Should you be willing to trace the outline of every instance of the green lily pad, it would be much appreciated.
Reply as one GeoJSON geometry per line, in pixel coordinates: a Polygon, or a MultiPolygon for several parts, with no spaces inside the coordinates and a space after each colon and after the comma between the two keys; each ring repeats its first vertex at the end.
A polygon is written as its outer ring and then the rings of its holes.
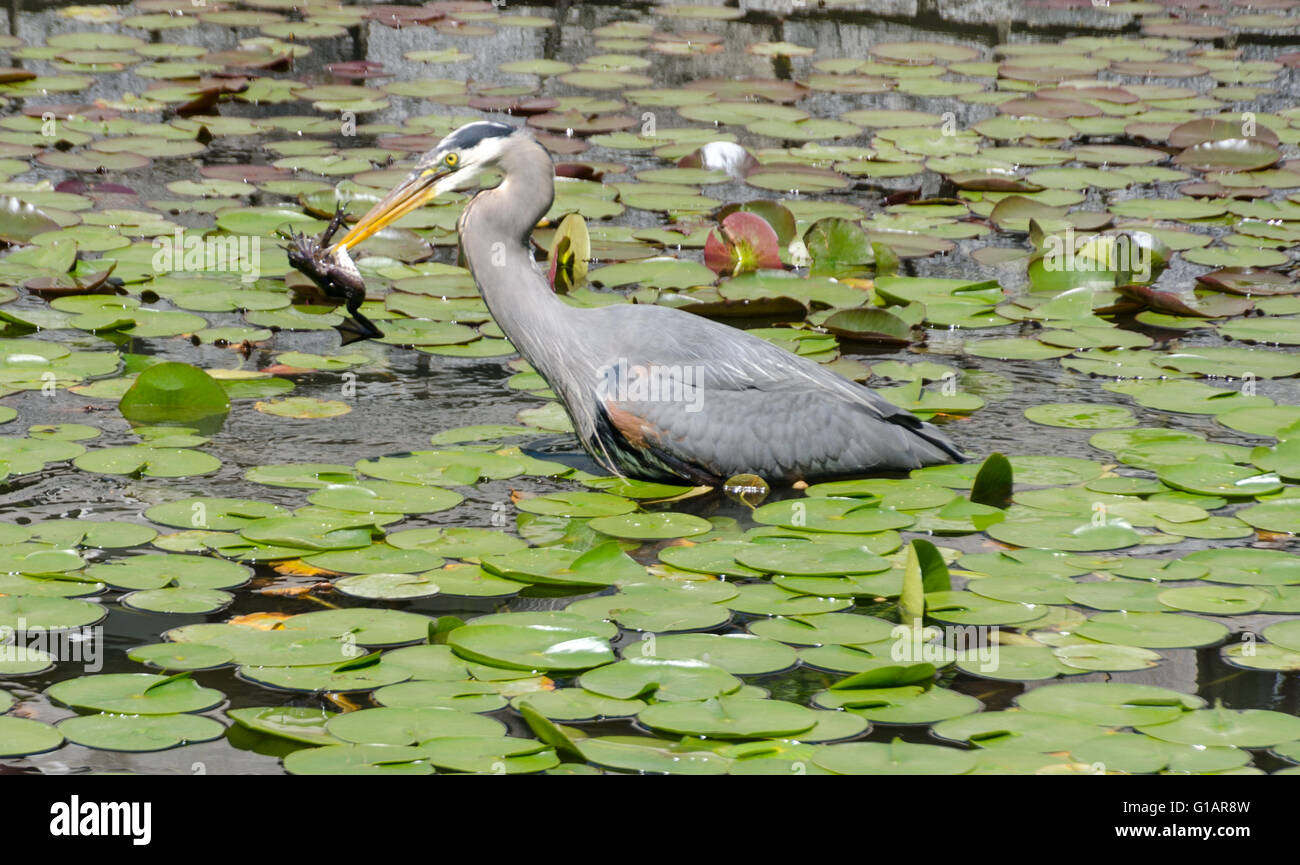
{"type": "Polygon", "coordinates": [[[217,721],[207,717],[183,714],[171,715],[145,715],[99,714],[81,716],[65,719],[58,724],[58,730],[71,742],[87,747],[110,751],[141,752],[159,751],[188,744],[210,741],[222,737],[226,728],[217,721]]]}
{"type": "Polygon", "coordinates": [[[759,523],[820,532],[867,534],[908,527],[914,522],[914,518],[902,512],[880,507],[878,502],[849,498],[809,498],[774,502],[760,507],[753,512],[753,519],[759,523]]]}
{"type": "Polygon", "coordinates": [[[1105,726],[1131,726],[1161,724],[1180,719],[1186,714],[1203,707],[1206,702],[1198,697],[1155,686],[1113,682],[1089,682],[1049,685],[1037,688],[1017,698],[1017,704],[1024,710],[1066,717],[1105,726]]]}
{"type": "Polygon", "coordinates": [[[1033,422],[1051,426],[1075,429],[1107,429],[1133,426],[1136,422],[1132,413],[1123,407],[1092,404],[1063,403],[1034,406],[1025,410],[1025,416],[1033,422]]]}
{"type": "Polygon", "coordinates": [[[604,493],[580,492],[559,493],[520,500],[516,505],[521,511],[543,515],[573,517],[600,517],[626,514],[636,509],[636,504],[625,498],[604,493]]]}
{"type": "Polygon", "coordinates": [[[46,692],[50,698],[75,708],[126,715],[169,715],[180,712],[200,712],[218,705],[225,697],[220,691],[203,687],[191,679],[187,672],[168,677],[151,674],[109,674],[91,675],[63,681],[51,686],[46,692]]]}
{"type": "Polygon", "coordinates": [[[890,569],[891,563],[862,546],[849,543],[823,543],[792,542],[775,544],[754,544],[740,549],[734,554],[738,562],[757,571],[797,576],[818,576],[875,573],[890,569]]]}
{"type": "Polygon", "coordinates": [[[463,736],[432,739],[421,744],[420,749],[435,766],[453,771],[489,774],[511,774],[540,772],[560,765],[554,750],[535,740],[506,737],[479,737],[463,736]]]}
{"type": "Polygon", "coordinates": [[[639,721],[646,726],[669,734],[706,736],[713,738],[760,738],[793,737],[812,728],[817,722],[816,713],[802,706],[777,700],[757,700],[736,696],[724,696],[701,701],[659,703],[642,710],[637,716],[639,721]]]}
{"type": "Polygon", "coordinates": [[[1015,710],[978,713],[942,722],[932,728],[933,735],[943,739],[965,742],[980,748],[1039,751],[1052,751],[1067,750],[1098,735],[1098,726],[1061,715],[1015,710]]]}
{"type": "Polygon", "coordinates": [[[631,658],[591,670],[580,677],[579,684],[587,690],[603,696],[626,700],[652,696],[657,702],[691,701],[705,700],[737,691],[743,685],[741,681],[721,668],[698,659],[666,659],[654,657],[631,658]]]}
{"type": "Polygon", "coordinates": [[[254,707],[228,710],[226,714],[240,726],[261,733],[295,742],[318,746],[343,744],[325,730],[325,725],[336,713],[313,708],[290,706],[254,707]]]}
{"type": "Polygon", "coordinates": [[[680,745],[660,739],[637,736],[606,736],[579,740],[576,745],[583,758],[598,765],[622,771],[691,775],[719,775],[727,773],[732,764],[730,760],[713,752],[687,742],[680,745]]]}
{"type": "Polygon", "coordinates": [[[873,643],[888,639],[892,636],[896,626],[886,621],[872,617],[846,613],[829,612],[822,614],[785,616],[752,622],[748,627],[752,634],[796,646],[851,645],[873,643]]]}
{"type": "Polygon", "coordinates": [[[1137,731],[1167,742],[1198,746],[1232,746],[1242,748],[1263,748],[1294,740],[1300,733],[1300,719],[1285,713],[1267,710],[1232,710],[1220,705],[1213,708],[1191,712],[1172,722],[1137,727],[1137,731]]]}
{"type": "Polygon", "coordinates": [[[629,645],[622,652],[624,658],[652,657],[673,660],[698,659],[721,668],[734,675],[761,675],[783,671],[793,666],[798,658],[794,650],[777,641],[753,635],[739,634],[676,634],[644,639],[629,645]]]}
{"type": "Polygon", "coordinates": [[[486,625],[471,624],[448,634],[448,642],[457,653],[470,660],[493,665],[526,670],[582,670],[611,662],[615,659],[606,639],[597,632],[577,625],[540,627],[525,625],[491,624],[486,625]]]}
{"type": "Polygon", "coordinates": [[[628,557],[615,542],[608,542],[595,547],[585,553],[563,548],[528,548],[501,555],[492,555],[482,558],[484,570],[507,579],[523,582],[556,585],[604,586],[639,580],[645,577],[645,569],[628,557]]]}
{"type": "Polygon", "coordinates": [[[560,688],[553,690],[524,694],[514,698],[511,703],[515,708],[526,707],[552,720],[572,722],[595,721],[608,719],[633,717],[647,705],[643,701],[615,699],[594,694],[579,688],[560,688]]]}
{"type": "Polygon", "coordinates": [[[1160,655],[1149,650],[1131,646],[1100,643],[1086,643],[1053,648],[1053,653],[1065,667],[1083,671],[1097,671],[1118,672],[1142,670],[1156,666],[1161,659],[1160,655]]]}
{"type": "Polygon", "coordinates": [[[98,623],[106,617],[106,610],[99,604],[63,597],[9,596],[0,598],[0,627],[8,627],[16,630],[42,628],[53,630],[79,628],[98,623]]]}
{"type": "Polygon", "coordinates": [[[694,536],[710,531],[712,527],[709,521],[689,514],[675,513],[648,513],[598,517],[589,521],[588,525],[594,530],[616,537],[637,540],[656,540],[694,536]]]}
{"type": "Polygon", "coordinates": [[[0,756],[9,757],[18,757],[52,750],[60,746],[64,740],[63,734],[55,727],[39,721],[14,717],[0,717],[0,756]]]}
{"type": "Polygon", "coordinates": [[[216,416],[224,416],[231,407],[226,392],[214,379],[202,370],[187,364],[169,362],[154,365],[143,371],[120,401],[119,408],[124,417],[135,422],[148,424],[167,423],[192,423],[216,416]]]}
{"type": "Polygon", "coordinates": [[[226,648],[212,645],[172,643],[163,642],[134,648],[127,654],[131,659],[162,670],[181,671],[209,669],[225,665],[233,660],[235,654],[226,648]]]}
{"type": "Polygon", "coordinates": [[[239,564],[210,557],[189,556],[173,554],[143,554],[92,566],[86,571],[89,575],[116,588],[134,590],[156,590],[174,584],[182,588],[208,590],[238,587],[247,583],[251,575],[249,569],[239,564]]]}
{"type": "Polygon", "coordinates": [[[128,593],[119,600],[125,608],[149,612],[175,614],[204,614],[216,612],[227,607],[235,598],[229,593],[214,589],[203,589],[174,587],[137,591],[128,593]]]}
{"type": "Polygon", "coordinates": [[[431,738],[469,736],[505,736],[506,727],[499,721],[470,713],[441,708],[393,708],[383,707],[345,713],[330,718],[324,728],[326,733],[338,739],[356,744],[393,745],[412,745],[431,738]]]}
{"type": "Polygon", "coordinates": [[[975,768],[975,757],[968,752],[939,746],[907,743],[897,739],[890,743],[849,743],[829,746],[820,750],[814,758],[815,764],[832,773],[850,775],[952,775],[967,774],[975,768]]]}
{"type": "Polygon", "coordinates": [[[1219,464],[1198,461],[1162,467],[1157,473],[1160,480],[1168,486],[1203,495],[1216,495],[1232,497],[1259,496],[1275,492],[1283,487],[1278,475],[1260,472],[1250,467],[1219,464]]]}
{"type": "Polygon", "coordinates": [[[1075,629],[1075,634],[1102,642],[1146,648],[1187,648],[1211,645],[1219,642],[1228,634],[1228,629],[1217,623],[1188,616],[1161,612],[1107,612],[1096,615],[1075,629]]]}
{"type": "Polygon", "coordinates": [[[252,500],[225,498],[205,498],[191,498],[154,506],[145,511],[146,518],[163,525],[187,529],[197,528],[218,531],[238,530],[260,519],[288,515],[288,510],[277,505],[252,500]]]}
{"type": "Polygon", "coordinates": [[[1273,532],[1295,534],[1300,533],[1300,499],[1285,499],[1279,501],[1260,504],[1235,513],[1236,518],[1257,529],[1273,532]]]}
{"type": "Polygon", "coordinates": [[[1118,523],[1096,525],[1089,521],[1068,517],[1032,517],[993,524],[986,531],[990,536],[1003,542],[1025,547],[1071,551],[1094,551],[1124,549],[1140,542],[1140,536],[1126,525],[1118,523]]]}
{"type": "Polygon", "coordinates": [[[203,452],[187,448],[154,447],[146,445],[129,446],[101,448],[79,456],[73,461],[77,467],[88,472],[119,475],[132,475],[171,478],[208,474],[221,468],[221,460],[203,452]]]}
{"type": "Polygon", "coordinates": [[[329,745],[319,748],[309,748],[293,752],[284,758],[284,768],[288,773],[298,775],[430,775],[435,771],[421,750],[415,747],[375,745],[329,745]]]}

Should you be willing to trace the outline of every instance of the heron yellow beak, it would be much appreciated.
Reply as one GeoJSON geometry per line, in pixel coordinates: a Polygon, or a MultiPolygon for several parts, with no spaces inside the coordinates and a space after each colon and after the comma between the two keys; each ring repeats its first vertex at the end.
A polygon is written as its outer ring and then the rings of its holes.
{"type": "Polygon", "coordinates": [[[331,253],[343,248],[354,248],[374,234],[430,201],[439,193],[437,182],[453,172],[449,169],[441,166],[412,175],[399,184],[378,202],[338,241],[330,249],[331,253]]]}

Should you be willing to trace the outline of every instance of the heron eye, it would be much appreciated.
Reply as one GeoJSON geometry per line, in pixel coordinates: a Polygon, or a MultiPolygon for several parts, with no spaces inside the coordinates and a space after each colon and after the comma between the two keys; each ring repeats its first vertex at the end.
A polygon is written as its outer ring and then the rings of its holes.
{"type": "Polygon", "coordinates": [[[457,153],[448,153],[444,158],[444,163],[450,167],[454,167],[458,163],[459,159],[457,153]]]}

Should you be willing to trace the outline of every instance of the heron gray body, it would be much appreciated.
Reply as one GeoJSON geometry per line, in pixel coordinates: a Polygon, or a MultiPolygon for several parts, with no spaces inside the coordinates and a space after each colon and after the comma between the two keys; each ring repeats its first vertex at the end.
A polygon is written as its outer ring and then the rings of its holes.
{"type": "Polygon", "coordinates": [[[961,452],[937,430],[868,389],[746,332],[667,306],[627,304],[586,308],[571,306],[554,293],[532,257],[527,243],[533,227],[551,206],[555,189],[550,154],[525,131],[514,131],[493,163],[504,179],[497,187],[478,193],[466,207],[457,226],[465,259],[492,315],[514,346],[561,398],[585,449],[604,467],[623,476],[667,482],[718,483],[736,474],[753,473],[773,483],[911,469],[961,460],[961,452]]]}

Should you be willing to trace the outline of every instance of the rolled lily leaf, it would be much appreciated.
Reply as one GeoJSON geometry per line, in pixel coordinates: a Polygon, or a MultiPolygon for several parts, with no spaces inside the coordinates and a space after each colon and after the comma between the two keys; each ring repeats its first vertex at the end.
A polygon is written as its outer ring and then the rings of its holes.
{"type": "Polygon", "coordinates": [[[710,233],[704,249],[705,265],[720,275],[734,275],[764,269],[780,269],[782,265],[779,255],[779,240],[775,231],[765,219],[756,213],[737,211],[726,216],[719,227],[710,233]]]}
{"type": "Polygon", "coordinates": [[[781,246],[787,246],[797,237],[796,220],[794,214],[779,202],[759,199],[727,205],[717,212],[717,217],[721,220],[735,212],[750,212],[761,216],[772,228],[776,233],[781,246]]]}
{"type": "Polygon", "coordinates": [[[591,242],[585,221],[579,214],[573,213],[566,216],[561,222],[553,238],[549,256],[549,279],[553,288],[557,293],[564,294],[585,284],[591,255],[591,242]]]}
{"type": "Polygon", "coordinates": [[[143,371],[119,402],[119,411],[129,420],[143,424],[191,423],[216,417],[224,417],[229,411],[230,405],[226,392],[218,382],[201,369],[184,363],[166,362],[149,367],[143,371]]]}
{"type": "Polygon", "coordinates": [[[1217,295],[1206,298],[1198,298],[1188,293],[1156,289],[1149,285],[1127,284],[1116,286],[1116,290],[1125,296],[1143,303],[1154,311],[1174,315],[1213,318],[1241,315],[1254,307],[1254,302],[1248,298],[1217,295]]]}

